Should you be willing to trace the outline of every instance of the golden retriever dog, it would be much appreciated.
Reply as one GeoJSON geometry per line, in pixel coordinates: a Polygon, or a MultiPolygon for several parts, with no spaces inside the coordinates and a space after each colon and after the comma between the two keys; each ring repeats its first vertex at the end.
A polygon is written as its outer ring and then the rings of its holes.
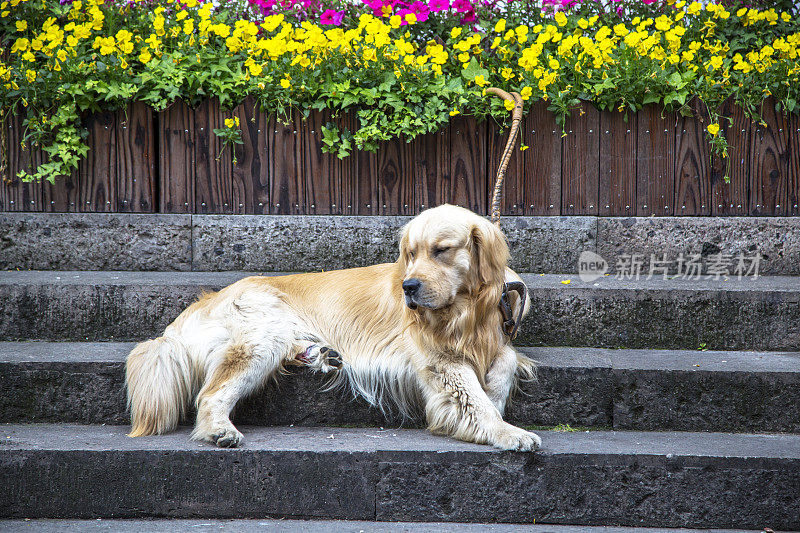
{"type": "MultiPolygon", "coordinates": [[[[514,351],[499,306],[506,282],[522,280],[508,267],[509,249],[503,233],[486,219],[460,207],[445,205],[422,212],[401,230],[399,258],[394,263],[327,272],[269,277],[247,277],[215,293],[203,296],[178,316],[159,338],[138,344],[127,358],[126,379],[133,437],[173,431],[194,398],[197,414],[192,438],[225,447],[238,447],[244,438],[228,418],[237,401],[260,387],[287,364],[303,364],[332,375],[374,405],[383,408],[393,404],[406,414],[414,407],[423,408],[430,431],[465,441],[490,444],[502,449],[526,451],[538,449],[542,440],[535,434],[509,424],[501,416],[517,378],[532,378],[534,362],[514,351]]],[[[512,309],[526,309],[528,297],[507,291],[512,309]]]]}

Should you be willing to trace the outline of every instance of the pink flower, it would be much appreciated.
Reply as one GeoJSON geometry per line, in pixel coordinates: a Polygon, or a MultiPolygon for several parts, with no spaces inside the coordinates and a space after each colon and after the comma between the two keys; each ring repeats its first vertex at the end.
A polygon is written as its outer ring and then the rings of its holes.
{"type": "Polygon", "coordinates": [[[417,15],[419,21],[421,21],[420,16],[424,15],[426,19],[430,11],[430,8],[424,2],[417,0],[409,6],[412,11],[417,15]]]}
{"type": "Polygon", "coordinates": [[[463,16],[460,22],[462,24],[472,23],[477,21],[477,17],[475,12],[474,10],[470,10],[463,16]]]}
{"type": "Polygon", "coordinates": [[[344,15],[344,10],[340,11],[336,11],[332,9],[328,9],[324,12],[323,12],[320,18],[320,24],[340,26],[342,22],[344,15]]]}
{"type": "Polygon", "coordinates": [[[450,8],[450,4],[449,0],[430,0],[429,5],[431,12],[438,12],[447,10],[450,8]]]}
{"type": "Polygon", "coordinates": [[[473,10],[473,7],[469,0],[454,0],[453,5],[457,12],[462,13],[468,12],[473,10]]]}
{"type": "Polygon", "coordinates": [[[657,0],[643,0],[643,3],[647,5],[649,5],[655,2],[657,0]]]}

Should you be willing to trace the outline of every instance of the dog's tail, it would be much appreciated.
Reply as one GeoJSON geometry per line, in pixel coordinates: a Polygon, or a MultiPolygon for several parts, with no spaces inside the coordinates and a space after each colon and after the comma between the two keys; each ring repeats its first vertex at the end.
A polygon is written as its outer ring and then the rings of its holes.
{"type": "Polygon", "coordinates": [[[127,357],[126,370],[127,401],[131,416],[132,429],[128,436],[133,437],[165,433],[174,429],[190,404],[195,387],[194,370],[189,357],[188,349],[177,339],[164,337],[139,343],[127,357]]]}

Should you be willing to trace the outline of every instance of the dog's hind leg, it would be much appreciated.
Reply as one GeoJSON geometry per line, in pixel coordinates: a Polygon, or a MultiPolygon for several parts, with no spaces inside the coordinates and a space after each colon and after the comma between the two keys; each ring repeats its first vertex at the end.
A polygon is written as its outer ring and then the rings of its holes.
{"type": "Polygon", "coordinates": [[[342,365],[342,357],[338,352],[323,344],[308,342],[300,346],[298,352],[288,362],[302,365],[324,373],[335,371],[340,369],[342,365]]]}
{"type": "Polygon", "coordinates": [[[238,447],[244,437],[233,425],[229,417],[232,410],[238,400],[246,396],[263,384],[267,377],[273,374],[280,366],[284,353],[274,353],[274,350],[266,350],[262,347],[249,345],[244,343],[231,342],[222,348],[221,359],[198,395],[197,400],[197,418],[195,428],[192,434],[192,439],[209,441],[221,447],[238,447]]]}

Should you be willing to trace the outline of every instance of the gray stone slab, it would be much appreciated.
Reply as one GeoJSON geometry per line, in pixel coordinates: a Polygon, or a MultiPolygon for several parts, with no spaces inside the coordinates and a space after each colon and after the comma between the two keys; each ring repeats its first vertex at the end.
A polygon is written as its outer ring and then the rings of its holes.
{"type": "Polygon", "coordinates": [[[83,270],[155,270],[182,271],[191,269],[192,254],[191,233],[191,215],[118,214],[46,213],[0,213],[0,269],[83,270]]]}
{"type": "MultiPolygon", "coordinates": [[[[800,277],[768,277],[712,280],[661,279],[619,280],[611,276],[585,283],[575,276],[524,274],[532,299],[531,313],[521,326],[518,345],[531,345],[685,349],[697,348],[747,350],[800,350],[800,277]]],[[[0,315],[0,340],[139,340],[157,335],[202,291],[219,289],[249,274],[238,272],[75,272],[11,271],[0,274],[0,304],[5,312],[0,315]]]]}
{"type": "Polygon", "coordinates": [[[783,276],[735,279],[656,279],[624,280],[609,276],[590,282],[583,282],[575,275],[523,275],[532,299],[531,313],[520,327],[520,345],[562,345],[622,348],[684,349],[763,350],[800,351],[800,277],[783,276]]]}
{"type": "Polygon", "coordinates": [[[66,518],[163,516],[168,517],[325,517],[366,520],[542,522],[601,525],[645,525],[657,527],[770,527],[786,529],[800,527],[800,436],[699,433],[582,432],[576,433],[542,432],[543,449],[536,453],[500,452],[488,447],[454,441],[418,430],[373,430],[349,428],[244,428],[245,448],[225,451],[188,440],[186,428],[169,435],[131,439],[124,436],[125,428],[110,426],[34,425],[0,425],[0,476],[4,479],[6,497],[0,500],[0,517],[66,518]]]}
{"type": "MultiPolygon", "coordinates": [[[[524,353],[539,361],[537,382],[522,383],[506,410],[505,418],[514,424],[528,426],[612,427],[619,429],[800,432],[800,357],[797,353],[616,350],[585,348],[521,348],[524,353]]],[[[124,361],[133,343],[78,343],[12,342],[0,344],[0,422],[64,422],[128,424],[124,391],[124,361]]],[[[266,385],[262,391],[240,402],[232,417],[237,424],[319,426],[394,426],[417,427],[425,424],[421,416],[406,421],[395,414],[385,415],[343,390],[328,390],[326,377],[307,371],[295,370],[266,385]]],[[[185,423],[194,420],[191,412],[185,423]]]]}
{"type": "Polygon", "coordinates": [[[732,256],[743,254],[747,259],[758,253],[762,256],[760,270],[763,275],[800,275],[800,217],[599,217],[597,223],[598,232],[597,253],[609,262],[611,273],[616,271],[617,258],[623,255],[641,254],[644,259],[644,269],[649,268],[651,253],[660,259],[666,254],[668,261],[672,261],[680,255],[701,254],[704,269],[712,255],[723,253],[732,256]]]}
{"type": "MultiPolygon", "coordinates": [[[[193,220],[193,269],[203,271],[229,270],[302,271],[341,269],[395,261],[398,253],[398,238],[401,228],[412,218],[400,216],[194,215],[193,220]]],[[[564,272],[574,270],[580,250],[595,248],[595,219],[591,217],[505,217],[500,223],[508,238],[512,257],[512,267],[524,271],[547,272],[564,272]]]]}
{"type": "MultiPolygon", "coordinates": [[[[106,519],[84,520],[54,519],[34,519],[30,520],[0,520],[0,529],[9,532],[35,531],[41,533],[81,532],[158,533],[192,532],[197,533],[207,533],[221,531],[234,531],[238,533],[263,532],[278,533],[367,533],[515,533],[520,532],[533,533],[691,533],[699,530],[653,528],[520,524],[474,523],[351,521],[337,520],[245,519],[214,520],[160,519],[106,519]]],[[[709,533],[747,533],[748,530],[736,530],[704,529],[709,533]]]]}

